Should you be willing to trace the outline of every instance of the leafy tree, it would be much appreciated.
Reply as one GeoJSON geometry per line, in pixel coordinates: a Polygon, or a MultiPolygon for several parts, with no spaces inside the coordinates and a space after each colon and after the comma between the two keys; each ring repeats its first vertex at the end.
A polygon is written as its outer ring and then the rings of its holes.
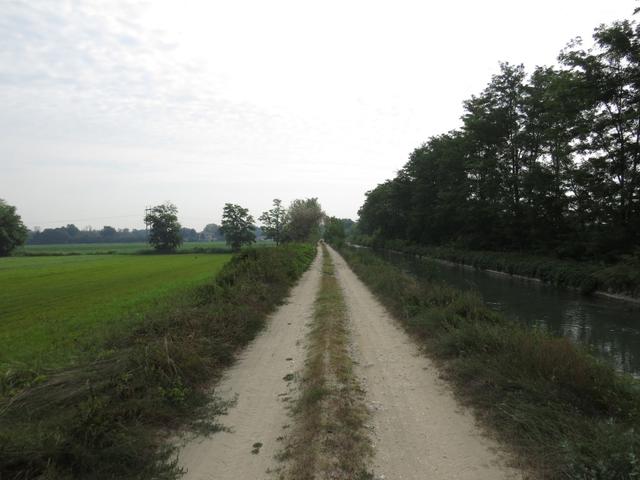
{"type": "Polygon", "coordinates": [[[288,215],[289,219],[285,231],[286,238],[291,241],[304,242],[314,241],[320,238],[320,227],[324,217],[324,213],[316,197],[303,200],[301,199],[294,200],[290,205],[288,215]]]}
{"type": "Polygon", "coordinates": [[[220,231],[220,227],[216,224],[212,223],[206,225],[200,235],[202,240],[211,241],[216,240],[223,239],[223,235],[220,231]]]}
{"type": "Polygon", "coordinates": [[[339,246],[343,244],[345,240],[346,236],[343,220],[335,217],[328,217],[325,221],[324,237],[325,241],[331,244],[339,246]]]}
{"type": "Polygon", "coordinates": [[[280,199],[273,199],[273,208],[263,213],[258,219],[264,224],[261,227],[263,234],[266,238],[274,240],[277,246],[283,241],[288,218],[287,209],[283,207],[280,199]]]}
{"type": "Polygon", "coordinates": [[[222,223],[220,229],[223,233],[227,244],[231,246],[234,251],[239,251],[242,245],[255,242],[255,230],[254,219],[249,213],[247,209],[235,204],[226,203],[223,210],[222,223]]]}
{"type": "Polygon", "coordinates": [[[106,241],[110,241],[116,238],[117,234],[118,233],[116,229],[110,226],[103,226],[102,230],[100,232],[100,237],[106,241]]]}
{"type": "Polygon", "coordinates": [[[23,223],[20,216],[16,212],[16,208],[6,203],[4,200],[0,199],[0,256],[6,256],[10,254],[14,248],[23,244],[27,238],[27,229],[23,223]]]}
{"type": "Polygon", "coordinates": [[[452,243],[473,248],[547,251],[578,258],[586,255],[605,259],[634,249],[640,243],[640,26],[632,20],[599,26],[594,33],[595,47],[583,51],[579,42],[572,42],[560,56],[560,66],[538,68],[529,76],[521,65],[502,64],[483,91],[465,102],[462,128],[430,139],[411,154],[409,161],[396,177],[381,184],[369,192],[359,212],[358,230],[374,237],[374,241],[399,240],[428,244],[452,243]]]}
{"type": "Polygon", "coordinates": [[[587,156],[592,170],[591,175],[599,178],[603,185],[602,191],[606,196],[599,218],[593,220],[611,233],[611,227],[615,228],[625,242],[634,242],[640,238],[640,206],[638,201],[640,190],[640,25],[630,21],[621,21],[608,26],[603,25],[596,29],[594,36],[597,48],[586,51],[579,49],[563,52],[560,59],[586,86],[584,94],[591,103],[583,112],[592,128],[581,139],[580,147],[587,156]]]}
{"type": "Polygon", "coordinates": [[[177,217],[178,209],[174,204],[168,203],[155,206],[146,214],[144,220],[146,224],[150,225],[149,237],[148,241],[156,250],[166,252],[174,251],[182,242],[182,238],[180,233],[181,227],[177,217]]]}
{"type": "Polygon", "coordinates": [[[198,233],[195,229],[182,227],[180,231],[181,236],[184,242],[193,242],[198,240],[198,233]]]}

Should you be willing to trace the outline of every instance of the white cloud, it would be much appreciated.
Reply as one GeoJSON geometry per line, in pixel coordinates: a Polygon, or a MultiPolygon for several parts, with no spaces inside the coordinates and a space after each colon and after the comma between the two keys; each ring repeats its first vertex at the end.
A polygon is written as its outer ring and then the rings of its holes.
{"type": "MultiPolygon", "coordinates": [[[[515,2],[506,0],[441,2],[387,1],[314,2],[242,0],[235,2],[211,1],[80,1],[27,0],[0,2],[0,195],[17,206],[28,224],[50,220],[136,214],[147,204],[170,199],[177,203],[185,219],[192,218],[195,226],[218,219],[225,200],[247,205],[257,216],[277,196],[287,200],[304,196],[318,196],[328,213],[354,217],[366,191],[402,167],[410,151],[427,138],[458,126],[462,100],[481,89],[502,59],[532,65],[552,62],[567,40],[577,35],[587,36],[597,24],[629,16],[636,2],[563,1],[515,2]]],[[[120,226],[141,224],[125,218],[120,226]]]]}

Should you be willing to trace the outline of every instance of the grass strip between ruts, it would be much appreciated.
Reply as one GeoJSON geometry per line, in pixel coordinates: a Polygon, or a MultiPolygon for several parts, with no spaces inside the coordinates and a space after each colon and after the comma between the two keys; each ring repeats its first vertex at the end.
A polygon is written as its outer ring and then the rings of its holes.
{"type": "Polygon", "coordinates": [[[334,479],[339,480],[364,480],[373,478],[367,467],[372,454],[372,448],[366,427],[369,414],[364,402],[365,393],[359,384],[354,371],[354,364],[350,354],[348,314],[342,291],[334,274],[334,268],[327,250],[323,245],[323,266],[320,290],[314,306],[314,315],[308,335],[307,356],[300,384],[300,395],[292,410],[294,425],[290,434],[286,439],[284,450],[278,457],[287,463],[282,469],[280,478],[290,480],[334,479]]]}

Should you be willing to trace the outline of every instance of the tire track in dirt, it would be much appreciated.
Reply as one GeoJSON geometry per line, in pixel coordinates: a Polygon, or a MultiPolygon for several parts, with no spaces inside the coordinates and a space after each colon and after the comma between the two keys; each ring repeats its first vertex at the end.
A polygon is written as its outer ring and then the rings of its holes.
{"type": "Polygon", "coordinates": [[[269,478],[268,470],[275,470],[279,466],[274,457],[280,446],[278,439],[283,433],[283,427],[290,422],[286,407],[286,399],[290,393],[288,383],[293,373],[301,368],[305,358],[304,341],[307,330],[306,324],[313,314],[313,306],[319,287],[322,262],[322,251],[318,248],[318,253],[312,265],[292,291],[286,303],[270,316],[266,330],[249,345],[234,366],[230,368],[215,389],[216,396],[232,400],[237,394],[237,402],[220,421],[224,426],[230,428],[233,432],[220,432],[207,437],[188,441],[180,451],[179,463],[187,472],[183,478],[187,480],[257,480],[269,478]]]}
{"type": "Polygon", "coordinates": [[[350,315],[355,359],[360,366],[357,376],[363,380],[368,402],[373,411],[373,421],[375,450],[373,468],[376,478],[403,480],[494,480],[523,478],[518,471],[507,466],[507,457],[495,442],[483,435],[470,413],[456,402],[452,392],[439,377],[435,366],[419,350],[410,338],[400,328],[368,289],[357,277],[338,253],[329,248],[350,315]]]}

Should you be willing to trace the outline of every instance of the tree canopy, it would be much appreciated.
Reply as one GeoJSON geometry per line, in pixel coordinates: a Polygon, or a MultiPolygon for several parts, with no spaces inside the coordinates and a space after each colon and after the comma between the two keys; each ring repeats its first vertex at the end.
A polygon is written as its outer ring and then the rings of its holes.
{"type": "Polygon", "coordinates": [[[341,246],[344,242],[346,237],[345,224],[345,220],[334,217],[329,217],[325,219],[324,232],[323,237],[325,241],[334,245],[341,246]]]}
{"type": "Polygon", "coordinates": [[[220,229],[223,233],[227,244],[231,246],[234,251],[239,251],[242,245],[254,243],[256,241],[254,220],[247,209],[235,204],[226,203],[223,210],[222,223],[220,229]]]}
{"type": "Polygon", "coordinates": [[[324,214],[317,198],[309,198],[307,199],[297,199],[292,202],[289,208],[288,215],[288,221],[285,231],[285,236],[289,241],[302,242],[314,241],[320,239],[320,230],[324,214]]]}
{"type": "Polygon", "coordinates": [[[0,256],[7,256],[18,246],[24,244],[27,238],[27,229],[23,223],[20,216],[16,212],[16,208],[6,203],[4,200],[0,199],[0,256]]]}
{"type": "Polygon", "coordinates": [[[282,207],[282,203],[280,199],[273,199],[273,208],[267,211],[263,212],[259,219],[262,223],[261,229],[265,237],[274,241],[278,246],[284,239],[285,230],[288,220],[288,213],[286,208],[282,207]]]}
{"type": "Polygon", "coordinates": [[[168,202],[166,203],[152,207],[145,216],[144,220],[149,226],[149,234],[148,241],[156,250],[166,252],[174,251],[182,243],[181,228],[177,215],[178,211],[177,206],[168,202]]]}
{"type": "Polygon", "coordinates": [[[599,257],[631,250],[640,244],[640,28],[634,21],[622,21],[596,28],[593,49],[584,50],[579,42],[574,42],[559,55],[559,66],[539,67],[529,74],[522,65],[502,64],[485,89],[465,102],[461,128],[432,138],[413,151],[408,162],[394,177],[368,192],[360,212],[359,231],[383,239],[397,239],[426,244],[454,243],[471,248],[544,250],[578,258],[584,256],[599,257]]]}

